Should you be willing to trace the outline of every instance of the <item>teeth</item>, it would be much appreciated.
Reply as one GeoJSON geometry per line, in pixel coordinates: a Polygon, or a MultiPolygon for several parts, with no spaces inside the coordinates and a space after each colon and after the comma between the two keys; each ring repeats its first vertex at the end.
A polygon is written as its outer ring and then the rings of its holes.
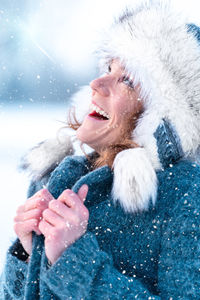
{"type": "Polygon", "coordinates": [[[100,108],[93,104],[91,104],[91,109],[94,110],[101,115],[102,115],[107,118],[109,119],[110,117],[106,112],[100,109],[100,108]]]}

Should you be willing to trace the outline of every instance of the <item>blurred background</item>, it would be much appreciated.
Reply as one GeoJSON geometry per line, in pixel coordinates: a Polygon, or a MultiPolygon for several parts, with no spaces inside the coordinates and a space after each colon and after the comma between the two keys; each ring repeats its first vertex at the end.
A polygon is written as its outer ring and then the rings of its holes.
{"type": "MultiPolygon", "coordinates": [[[[79,90],[80,86],[87,84],[98,74],[97,62],[92,54],[99,33],[112,22],[114,17],[123,9],[126,3],[134,3],[139,0],[128,1],[124,0],[78,0],[74,1],[70,0],[0,0],[0,183],[1,193],[0,226],[0,272],[3,265],[7,248],[16,237],[12,228],[16,208],[25,201],[28,184],[29,180],[25,174],[19,173],[17,167],[21,158],[28,149],[44,139],[55,136],[59,128],[63,126],[62,122],[66,120],[67,114],[67,109],[70,104],[70,98],[73,93],[79,90]]],[[[173,0],[173,5],[189,17],[189,21],[200,25],[200,4],[198,0],[173,0]]]]}

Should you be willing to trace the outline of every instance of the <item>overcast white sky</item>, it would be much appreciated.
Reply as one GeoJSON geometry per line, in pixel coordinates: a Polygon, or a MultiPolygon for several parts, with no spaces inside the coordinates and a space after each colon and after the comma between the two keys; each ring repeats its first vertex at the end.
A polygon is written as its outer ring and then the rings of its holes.
{"type": "MultiPolygon", "coordinates": [[[[137,2],[141,2],[141,0],[95,0],[77,0],[73,2],[64,0],[47,0],[49,1],[42,0],[38,8],[29,20],[24,24],[27,33],[42,49],[49,54],[50,59],[58,61],[73,72],[81,72],[84,76],[84,72],[88,67],[92,66],[91,55],[91,51],[97,32],[111,23],[113,19],[113,16],[117,16],[121,10],[125,7],[125,3],[127,4],[137,2]]],[[[196,0],[174,0],[172,2],[173,6],[182,11],[193,21],[200,24],[200,1],[196,0]]],[[[161,2],[165,2],[168,0],[161,0],[161,2]]]]}

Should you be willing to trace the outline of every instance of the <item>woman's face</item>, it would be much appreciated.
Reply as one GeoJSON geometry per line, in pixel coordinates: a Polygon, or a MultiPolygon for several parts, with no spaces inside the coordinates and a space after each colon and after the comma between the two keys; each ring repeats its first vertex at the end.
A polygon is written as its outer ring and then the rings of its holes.
{"type": "Polygon", "coordinates": [[[123,142],[125,129],[129,127],[127,126],[127,122],[133,122],[135,117],[141,112],[143,107],[141,99],[139,97],[140,86],[133,87],[133,83],[126,73],[124,69],[117,60],[113,60],[108,69],[108,72],[103,76],[92,81],[90,84],[92,90],[91,111],[85,118],[82,124],[77,131],[77,138],[84,143],[85,143],[94,149],[99,152],[108,146],[123,142]],[[130,116],[132,120],[130,121],[130,116]]]}

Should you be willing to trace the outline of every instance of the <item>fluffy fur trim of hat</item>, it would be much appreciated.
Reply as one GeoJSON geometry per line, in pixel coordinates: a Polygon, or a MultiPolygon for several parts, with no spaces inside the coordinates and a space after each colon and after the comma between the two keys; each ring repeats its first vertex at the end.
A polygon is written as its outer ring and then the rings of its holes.
{"type": "Polygon", "coordinates": [[[119,201],[119,202],[126,212],[135,212],[145,210],[147,210],[149,206],[151,200],[153,205],[155,204],[157,192],[157,177],[154,169],[151,162],[148,158],[147,154],[145,150],[141,148],[135,148],[122,151],[115,157],[114,164],[114,179],[112,192],[113,198],[115,202],[119,201]]]}
{"type": "Polygon", "coordinates": [[[72,155],[74,152],[73,146],[70,137],[64,134],[52,139],[48,139],[40,143],[36,146],[31,149],[23,158],[19,167],[27,171],[33,180],[38,180],[54,169],[61,161],[65,157],[68,155],[72,155]]]}

